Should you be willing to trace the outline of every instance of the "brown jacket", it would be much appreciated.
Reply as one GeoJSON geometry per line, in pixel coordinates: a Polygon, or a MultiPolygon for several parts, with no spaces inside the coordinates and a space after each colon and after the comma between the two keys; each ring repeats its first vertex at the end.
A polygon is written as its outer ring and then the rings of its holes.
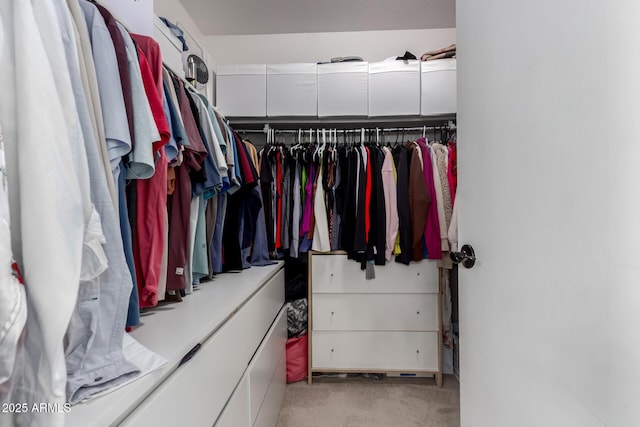
{"type": "Polygon", "coordinates": [[[409,199],[412,229],[412,238],[413,260],[418,261],[423,259],[423,249],[422,239],[425,230],[427,215],[431,201],[431,198],[427,189],[424,177],[420,149],[415,143],[407,143],[406,147],[412,151],[409,173],[409,199]]]}

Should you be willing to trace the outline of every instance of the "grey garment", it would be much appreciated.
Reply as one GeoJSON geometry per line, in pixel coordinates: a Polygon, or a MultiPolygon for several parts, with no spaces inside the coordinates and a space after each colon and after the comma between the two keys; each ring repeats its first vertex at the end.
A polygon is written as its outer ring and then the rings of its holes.
{"type": "Polygon", "coordinates": [[[338,211],[336,192],[337,187],[341,184],[341,177],[340,162],[336,161],[334,164],[334,183],[330,190],[333,196],[332,201],[331,226],[331,249],[332,251],[340,249],[341,223],[341,216],[338,211]]]}
{"type": "Polygon", "coordinates": [[[219,128],[218,123],[213,108],[205,96],[198,94],[200,100],[205,108],[200,110],[201,122],[205,122],[205,118],[209,118],[206,121],[209,126],[209,133],[212,129],[213,132],[210,139],[211,148],[214,155],[215,162],[222,177],[227,176],[227,166],[226,159],[224,155],[226,151],[226,143],[219,128]]]}
{"type": "Polygon", "coordinates": [[[227,135],[227,137],[231,142],[227,146],[227,150],[226,155],[228,167],[228,175],[230,183],[230,187],[227,194],[231,195],[240,189],[241,185],[241,181],[240,177],[236,173],[236,147],[234,142],[233,135],[228,126],[225,125],[224,130],[227,135]]]}
{"type": "Polygon", "coordinates": [[[185,286],[184,291],[187,295],[193,293],[193,273],[192,269],[193,265],[194,248],[196,236],[197,223],[199,210],[199,200],[202,196],[196,196],[191,198],[189,217],[189,225],[187,237],[187,259],[184,268],[184,278],[185,286]]]}
{"type": "Polygon", "coordinates": [[[254,196],[260,200],[261,207],[258,214],[251,256],[251,265],[256,266],[262,266],[274,264],[274,262],[270,260],[268,247],[266,223],[264,212],[264,205],[262,197],[262,193],[259,186],[253,188],[254,196]]]}
{"type": "Polygon", "coordinates": [[[227,205],[227,193],[222,193],[218,195],[217,205],[217,212],[214,230],[212,243],[210,247],[210,256],[212,267],[212,273],[222,273],[222,245],[227,205]]]}
{"type": "Polygon", "coordinates": [[[442,189],[444,209],[445,213],[446,225],[447,231],[450,225],[453,211],[453,206],[447,173],[448,166],[446,160],[448,151],[447,147],[441,144],[434,143],[432,146],[436,156],[436,162],[440,180],[440,184],[442,189]]]}
{"type": "Polygon", "coordinates": [[[208,160],[210,164],[215,170],[213,171],[216,176],[215,180],[208,176],[207,171],[207,182],[211,181],[215,181],[216,185],[215,192],[220,192],[223,186],[222,179],[227,176],[227,169],[226,160],[222,152],[214,129],[213,128],[212,118],[209,112],[208,102],[199,95],[194,93],[189,93],[194,102],[199,106],[198,110],[201,127],[204,137],[203,142],[207,144],[208,152],[208,160]]]}
{"type": "Polygon", "coordinates": [[[216,120],[217,127],[220,132],[220,141],[221,147],[223,151],[227,157],[227,162],[230,166],[228,154],[228,149],[230,142],[228,139],[228,135],[226,132],[226,127],[224,123],[224,119],[222,115],[214,108],[214,113],[216,120]]]}
{"type": "Polygon", "coordinates": [[[84,141],[90,178],[91,199],[102,221],[102,228],[106,241],[102,244],[110,267],[95,279],[81,282],[76,306],[67,330],[65,356],[67,368],[67,398],[70,403],[74,404],[88,398],[92,395],[122,383],[139,374],[138,368],[125,360],[122,350],[128,303],[132,287],[132,280],[125,260],[122,239],[114,206],[111,199],[108,183],[109,178],[105,173],[98,145],[87,127],[91,124],[82,120],[88,112],[80,79],[72,79],[85,137],[84,141]]]}
{"type": "MultiPolygon", "coordinates": [[[[56,42],[53,24],[59,23],[52,3],[37,0],[38,4],[34,10],[40,29],[47,31],[47,36],[42,38],[51,64],[55,64],[55,79],[69,131],[69,142],[74,153],[74,162],[80,177],[85,179],[87,201],[92,219],[86,229],[82,262],[83,266],[78,294],[78,302],[70,320],[70,327],[73,331],[66,350],[71,350],[71,369],[67,358],[67,397],[72,404],[78,401],[74,390],[70,392],[69,373],[80,371],[93,377],[76,385],[91,389],[79,394],[84,398],[96,392],[113,386],[129,377],[137,368],[125,361],[122,353],[124,321],[115,332],[118,324],[111,312],[120,309],[126,318],[131,282],[119,279],[105,288],[98,278],[104,276],[108,262],[112,269],[117,265],[108,258],[108,245],[118,245],[119,227],[109,237],[109,242],[106,241],[99,217],[109,216],[108,211],[99,211],[94,216],[92,202],[98,208],[101,203],[111,210],[111,219],[115,222],[115,212],[111,203],[110,196],[96,141],[91,138],[93,131],[81,125],[77,105],[83,98],[87,109],[79,72],[79,63],[68,56],[78,52],[72,39],[66,41],[73,46],[65,50],[61,38],[56,42]],[[100,346],[100,335],[110,337],[106,345],[100,346]],[[100,370],[101,381],[94,380],[98,376],[90,372],[100,370]],[[103,354],[111,355],[111,360],[105,363],[103,354]],[[125,302],[118,307],[118,299],[125,302]],[[89,359],[89,368],[84,364],[89,359]],[[93,242],[87,240],[88,234],[93,242]],[[76,77],[74,82],[70,76],[76,77]]],[[[66,36],[71,37],[71,33],[67,31],[66,36]]],[[[122,241],[119,247],[122,253],[122,241]]]]}
{"type": "Polygon", "coordinates": [[[76,306],[67,330],[65,355],[67,368],[67,398],[70,403],[75,404],[97,393],[127,381],[140,373],[139,369],[125,359],[122,351],[129,299],[133,284],[130,272],[126,263],[122,238],[114,207],[111,202],[103,167],[99,155],[97,146],[86,141],[85,145],[89,167],[92,200],[102,220],[103,231],[106,241],[103,247],[107,257],[109,268],[94,280],[81,282],[76,306]]]}
{"type": "Polygon", "coordinates": [[[213,278],[213,268],[211,260],[211,247],[213,240],[216,221],[218,204],[218,196],[217,194],[207,201],[205,214],[206,216],[206,237],[207,251],[208,265],[209,277],[213,278]]]}
{"type": "Polygon", "coordinates": [[[86,0],[79,0],[86,22],[92,46],[92,50],[98,84],[106,137],[111,169],[115,174],[118,170],[121,157],[129,153],[132,147],[124,101],[114,45],[104,20],[95,6],[86,0]]]}
{"type": "Polygon", "coordinates": [[[131,87],[131,95],[133,111],[133,130],[135,143],[129,157],[129,162],[127,166],[127,179],[146,179],[152,177],[155,171],[155,161],[153,151],[153,144],[161,139],[144,87],[138,56],[137,48],[128,32],[119,22],[118,27],[125,43],[128,63],[131,87]]]}
{"type": "Polygon", "coordinates": [[[282,187],[282,224],[281,228],[282,232],[281,235],[282,249],[287,251],[290,247],[290,229],[291,207],[291,194],[290,190],[291,182],[291,169],[287,164],[284,154],[282,157],[282,166],[284,173],[282,187]]]}
{"type": "Polygon", "coordinates": [[[206,224],[205,216],[207,201],[205,201],[203,195],[198,198],[198,216],[196,225],[195,238],[193,249],[192,271],[193,281],[194,283],[199,282],[201,278],[209,276],[209,269],[207,245],[206,224]]]}
{"type": "Polygon", "coordinates": [[[291,224],[292,232],[292,236],[289,253],[291,257],[298,258],[299,254],[300,227],[301,213],[301,166],[299,162],[296,162],[293,184],[292,197],[293,195],[292,219],[291,224]]]}
{"type": "Polygon", "coordinates": [[[448,348],[453,348],[452,316],[452,299],[450,277],[450,270],[441,270],[442,286],[443,290],[442,307],[442,346],[448,348]]]}
{"type": "Polygon", "coordinates": [[[288,335],[289,338],[295,337],[299,337],[307,333],[308,325],[308,305],[306,297],[301,299],[292,301],[286,304],[287,313],[288,335]]]}

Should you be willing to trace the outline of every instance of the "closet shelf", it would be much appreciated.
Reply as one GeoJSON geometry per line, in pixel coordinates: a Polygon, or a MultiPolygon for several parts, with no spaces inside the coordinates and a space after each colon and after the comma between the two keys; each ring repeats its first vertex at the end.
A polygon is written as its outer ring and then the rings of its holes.
{"type": "Polygon", "coordinates": [[[232,127],[239,129],[256,130],[263,129],[266,124],[272,129],[313,128],[333,128],[340,129],[362,127],[368,128],[377,127],[384,128],[392,127],[397,128],[419,126],[432,126],[445,125],[450,121],[456,121],[456,114],[445,114],[434,116],[414,116],[416,117],[404,116],[374,117],[341,117],[325,118],[303,117],[259,118],[251,118],[227,117],[232,127]]]}

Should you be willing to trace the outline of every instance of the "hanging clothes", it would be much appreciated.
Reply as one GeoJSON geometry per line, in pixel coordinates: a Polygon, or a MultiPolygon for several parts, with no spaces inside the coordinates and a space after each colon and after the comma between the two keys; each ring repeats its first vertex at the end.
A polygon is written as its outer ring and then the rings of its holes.
{"type": "MultiPolygon", "coordinates": [[[[328,252],[331,250],[331,246],[329,238],[329,234],[327,216],[327,211],[325,203],[325,192],[323,184],[323,168],[319,166],[317,178],[314,185],[313,208],[315,220],[312,246],[312,250],[322,252],[328,252]]],[[[322,165],[322,154],[318,162],[322,165]]]]}
{"type": "Polygon", "coordinates": [[[101,108],[102,113],[111,171],[114,175],[114,183],[117,179],[121,158],[129,153],[132,147],[132,137],[130,131],[127,110],[125,104],[117,57],[113,42],[106,24],[95,5],[85,0],[78,0],[90,38],[93,58],[99,91],[101,108]]]}
{"type": "Polygon", "coordinates": [[[0,390],[0,401],[4,402],[10,389],[10,385],[19,373],[23,348],[24,330],[27,319],[27,306],[25,288],[17,273],[12,253],[11,245],[10,212],[5,159],[5,153],[2,129],[0,127],[0,173],[2,177],[2,185],[0,185],[0,328],[2,332],[2,340],[0,340],[0,390]]]}
{"type": "MultiPolygon", "coordinates": [[[[69,125],[65,119],[54,74],[67,71],[52,69],[43,40],[49,34],[41,34],[32,3],[27,1],[0,2],[0,14],[3,24],[0,28],[0,63],[5,64],[0,71],[5,88],[0,99],[0,120],[4,133],[10,213],[12,220],[11,240],[16,262],[24,273],[29,315],[20,372],[16,372],[15,382],[6,401],[32,404],[40,402],[62,405],[66,400],[66,371],[62,344],[69,320],[73,311],[80,280],[83,244],[85,234],[84,225],[69,221],[70,218],[84,218],[80,186],[75,177],[74,156],[69,142],[69,125]],[[48,221],[42,221],[41,212],[46,212],[48,221]],[[42,105],[47,105],[46,114],[42,114],[42,105]]],[[[60,426],[64,424],[63,414],[18,414],[24,417],[26,422],[41,425],[60,426]]],[[[16,414],[4,414],[10,424],[16,414]]]]}
{"type": "Polygon", "coordinates": [[[398,232],[399,222],[397,203],[396,173],[394,165],[393,158],[391,151],[388,147],[383,147],[384,159],[382,167],[382,184],[384,193],[385,205],[385,228],[386,234],[385,257],[387,261],[391,260],[398,232]]]}
{"type": "Polygon", "coordinates": [[[140,179],[136,181],[137,189],[137,209],[136,237],[134,241],[134,253],[136,269],[137,285],[140,307],[152,307],[158,304],[158,292],[165,241],[166,206],[167,202],[167,172],[168,160],[164,147],[169,141],[171,133],[164,106],[165,102],[163,90],[162,71],[162,64],[160,48],[157,42],[149,37],[140,35],[132,35],[139,49],[138,53],[145,91],[150,104],[155,124],[161,138],[152,145],[155,160],[154,175],[147,179],[140,179]]]}

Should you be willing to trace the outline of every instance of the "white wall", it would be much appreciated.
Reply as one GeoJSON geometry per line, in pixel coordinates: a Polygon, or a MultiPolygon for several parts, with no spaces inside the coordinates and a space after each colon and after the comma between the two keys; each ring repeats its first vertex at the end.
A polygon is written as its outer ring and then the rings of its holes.
{"type": "Polygon", "coordinates": [[[135,33],[142,34],[153,37],[153,8],[154,0],[101,0],[102,4],[109,9],[111,13],[127,26],[128,30],[135,33]]]}
{"type": "Polygon", "coordinates": [[[463,427],[488,426],[632,427],[640,425],[640,184],[640,26],[640,3],[636,0],[543,0],[520,2],[505,0],[457,0],[458,64],[459,191],[455,203],[461,202],[460,242],[474,244],[480,265],[460,272],[461,420],[463,427]],[[466,204],[473,205],[473,211],[465,211],[466,204]]]}
{"type": "Polygon", "coordinates": [[[203,41],[214,56],[216,63],[226,65],[252,63],[268,63],[323,62],[339,56],[360,56],[366,61],[373,62],[380,61],[392,56],[400,56],[409,51],[418,57],[426,51],[445,47],[455,42],[456,36],[455,29],[432,29],[430,30],[410,30],[347,32],[288,34],[230,36],[209,36],[203,41]]]}

